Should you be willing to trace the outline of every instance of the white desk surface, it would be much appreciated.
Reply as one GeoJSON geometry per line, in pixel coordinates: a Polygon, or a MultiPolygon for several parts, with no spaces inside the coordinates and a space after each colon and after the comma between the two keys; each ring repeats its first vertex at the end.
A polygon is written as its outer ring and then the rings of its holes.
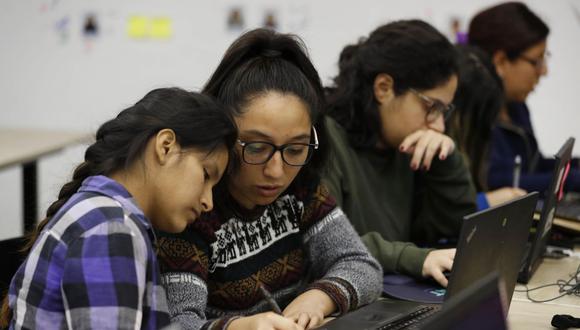
{"type": "Polygon", "coordinates": [[[70,145],[78,143],[89,142],[91,138],[90,134],[83,132],[77,132],[50,130],[34,129],[22,129],[0,128],[0,169],[2,168],[29,162],[37,159],[43,156],[60,150],[70,145]]]}
{"type": "MultiPolygon", "coordinates": [[[[580,318],[580,297],[572,295],[568,295],[546,303],[534,303],[527,299],[525,292],[514,292],[508,316],[508,320],[510,329],[517,330],[554,329],[550,324],[553,314],[567,314],[580,318]]],[[[580,258],[576,257],[569,257],[562,259],[544,259],[528,284],[528,288],[535,288],[542,285],[555,283],[559,279],[567,281],[576,271],[580,263],[580,258]]],[[[544,300],[560,295],[557,285],[551,287],[545,288],[530,292],[530,297],[536,300],[544,300]]],[[[525,289],[523,285],[518,284],[515,290],[520,290],[525,289]]]]}

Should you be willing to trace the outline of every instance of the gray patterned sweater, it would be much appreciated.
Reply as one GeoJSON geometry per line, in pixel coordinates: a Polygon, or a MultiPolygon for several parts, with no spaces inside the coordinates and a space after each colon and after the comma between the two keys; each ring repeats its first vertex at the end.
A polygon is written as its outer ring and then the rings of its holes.
{"type": "Polygon", "coordinates": [[[318,186],[315,191],[282,195],[274,203],[256,212],[249,218],[237,212],[227,215],[214,211],[199,219],[179,235],[160,234],[158,252],[162,274],[162,281],[167,292],[169,308],[173,322],[178,322],[184,329],[224,329],[235,317],[254,314],[270,310],[259,289],[260,284],[270,291],[277,302],[283,308],[302,292],[315,288],[327,293],[338,307],[335,314],[339,315],[374,301],[380,295],[382,288],[382,270],[379,264],[368,252],[343,212],[336,205],[325,186],[318,186]]]}

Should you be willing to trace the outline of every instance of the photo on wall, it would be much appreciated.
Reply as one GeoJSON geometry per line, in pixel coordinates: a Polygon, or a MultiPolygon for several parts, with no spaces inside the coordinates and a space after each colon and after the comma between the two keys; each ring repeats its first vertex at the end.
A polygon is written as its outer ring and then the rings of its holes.
{"type": "Polygon", "coordinates": [[[232,31],[240,31],[244,29],[245,25],[245,21],[243,11],[244,10],[240,7],[234,7],[230,8],[227,14],[227,30],[232,31]]]}

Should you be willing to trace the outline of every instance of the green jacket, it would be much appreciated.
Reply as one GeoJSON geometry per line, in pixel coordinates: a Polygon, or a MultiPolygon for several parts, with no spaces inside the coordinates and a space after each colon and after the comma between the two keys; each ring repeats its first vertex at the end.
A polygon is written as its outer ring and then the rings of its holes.
{"type": "Polygon", "coordinates": [[[427,255],[432,250],[417,247],[412,242],[428,245],[436,243],[440,238],[454,238],[458,236],[463,216],[476,211],[476,193],[470,181],[469,173],[459,153],[454,151],[445,161],[434,160],[428,172],[410,170],[410,156],[399,152],[395,149],[379,150],[354,149],[349,143],[346,133],[342,127],[332,119],[328,118],[326,124],[332,152],[330,161],[324,179],[332,194],[345,212],[370,252],[381,264],[386,272],[397,272],[409,274],[417,277],[421,276],[422,266],[427,255]]]}

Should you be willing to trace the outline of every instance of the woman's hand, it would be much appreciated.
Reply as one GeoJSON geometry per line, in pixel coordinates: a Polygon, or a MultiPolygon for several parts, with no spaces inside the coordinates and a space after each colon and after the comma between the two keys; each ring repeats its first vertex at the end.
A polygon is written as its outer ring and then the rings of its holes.
{"type": "Polygon", "coordinates": [[[526,191],[518,188],[512,187],[505,187],[494,190],[485,193],[489,206],[494,206],[513,199],[523,196],[527,193],[526,191]]]}
{"type": "Polygon", "coordinates": [[[431,166],[433,158],[436,156],[441,160],[446,159],[449,154],[452,153],[455,148],[455,143],[450,137],[440,132],[430,129],[421,129],[407,136],[399,146],[399,151],[412,155],[410,166],[413,170],[421,169],[429,170],[431,166]]]}
{"type": "Polygon", "coordinates": [[[454,257],[455,257],[456,249],[441,249],[432,251],[428,254],[424,262],[422,270],[422,277],[431,277],[435,279],[438,283],[444,287],[447,287],[448,282],[447,278],[443,274],[444,271],[449,271],[452,269],[454,257]]]}
{"type": "Polygon", "coordinates": [[[303,293],[297,297],[284,309],[283,314],[286,317],[293,320],[301,327],[305,329],[311,329],[322,324],[325,316],[331,314],[336,309],[336,305],[328,295],[320,290],[312,289],[303,293]]]}
{"type": "Polygon", "coordinates": [[[247,329],[266,330],[303,330],[304,328],[296,323],[293,320],[277,314],[273,312],[266,312],[236,319],[234,320],[228,325],[227,330],[243,330],[247,329]]]}

